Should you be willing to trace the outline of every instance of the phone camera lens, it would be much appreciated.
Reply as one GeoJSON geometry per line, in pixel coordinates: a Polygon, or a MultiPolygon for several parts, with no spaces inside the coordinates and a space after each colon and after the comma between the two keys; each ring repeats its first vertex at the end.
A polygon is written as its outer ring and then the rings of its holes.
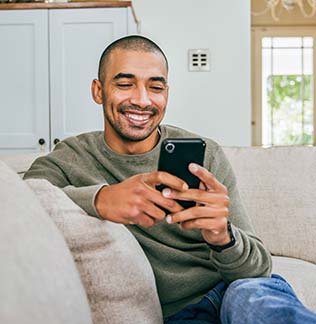
{"type": "Polygon", "coordinates": [[[173,153],[174,149],[175,149],[175,145],[171,143],[168,143],[165,147],[166,151],[169,153],[173,153]]]}

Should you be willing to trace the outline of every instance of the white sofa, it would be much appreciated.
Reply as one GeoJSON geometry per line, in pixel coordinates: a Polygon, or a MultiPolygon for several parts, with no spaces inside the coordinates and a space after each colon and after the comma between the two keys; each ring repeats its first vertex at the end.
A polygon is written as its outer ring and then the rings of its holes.
{"type": "MultiPolygon", "coordinates": [[[[137,242],[124,226],[89,217],[60,190],[44,180],[29,180],[24,183],[16,173],[23,174],[36,156],[31,154],[17,156],[0,156],[0,205],[1,215],[0,238],[0,256],[1,260],[0,275],[0,322],[9,324],[22,323],[68,323],[132,323],[157,324],[162,322],[161,311],[155,287],[154,277],[148,261],[137,242]]],[[[273,272],[283,275],[291,284],[304,305],[312,310],[316,310],[316,148],[308,147],[286,147],[265,149],[259,148],[230,148],[226,147],[225,151],[235,171],[241,195],[258,235],[266,244],[273,255],[273,272]]]]}
{"type": "Polygon", "coordinates": [[[280,274],[288,280],[305,306],[316,312],[316,187],[316,147],[286,147],[264,148],[255,147],[241,148],[234,148],[225,148],[225,152],[232,165],[236,175],[241,196],[247,211],[251,218],[257,234],[265,243],[273,256],[273,272],[280,274]]]}

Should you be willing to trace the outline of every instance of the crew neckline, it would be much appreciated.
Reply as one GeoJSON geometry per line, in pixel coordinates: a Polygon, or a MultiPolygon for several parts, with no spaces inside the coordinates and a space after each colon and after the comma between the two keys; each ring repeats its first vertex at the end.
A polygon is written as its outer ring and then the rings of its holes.
{"type": "Polygon", "coordinates": [[[144,153],[138,154],[125,154],[119,153],[113,150],[106,142],[104,138],[104,132],[105,131],[101,132],[100,141],[101,147],[103,152],[110,156],[112,158],[130,160],[138,159],[136,160],[145,159],[157,153],[158,155],[162,141],[167,137],[167,130],[165,126],[164,125],[160,125],[159,127],[160,131],[160,136],[159,140],[155,146],[149,151],[144,153]]]}

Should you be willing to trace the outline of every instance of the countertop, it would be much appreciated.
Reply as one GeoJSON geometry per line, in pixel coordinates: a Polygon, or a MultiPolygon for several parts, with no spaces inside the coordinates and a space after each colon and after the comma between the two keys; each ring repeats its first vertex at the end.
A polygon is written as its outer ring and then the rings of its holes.
{"type": "Polygon", "coordinates": [[[70,8],[68,9],[81,8],[103,8],[126,7],[132,7],[132,1],[103,1],[87,2],[89,1],[84,2],[70,1],[72,2],[61,3],[57,3],[49,2],[51,3],[41,2],[26,2],[4,3],[0,3],[0,10],[5,10],[32,9],[30,10],[39,9],[65,9],[70,8]]]}

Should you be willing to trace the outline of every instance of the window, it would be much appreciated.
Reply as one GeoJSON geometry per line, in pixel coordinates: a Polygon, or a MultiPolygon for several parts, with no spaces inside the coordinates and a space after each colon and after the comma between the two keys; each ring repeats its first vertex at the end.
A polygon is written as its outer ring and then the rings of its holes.
{"type": "Polygon", "coordinates": [[[315,47],[316,31],[298,29],[296,27],[294,32],[286,28],[274,28],[270,30],[267,28],[253,29],[253,63],[252,67],[253,77],[253,144],[266,146],[285,145],[315,145],[315,110],[314,106],[315,98],[314,85],[315,65],[315,47]]]}

